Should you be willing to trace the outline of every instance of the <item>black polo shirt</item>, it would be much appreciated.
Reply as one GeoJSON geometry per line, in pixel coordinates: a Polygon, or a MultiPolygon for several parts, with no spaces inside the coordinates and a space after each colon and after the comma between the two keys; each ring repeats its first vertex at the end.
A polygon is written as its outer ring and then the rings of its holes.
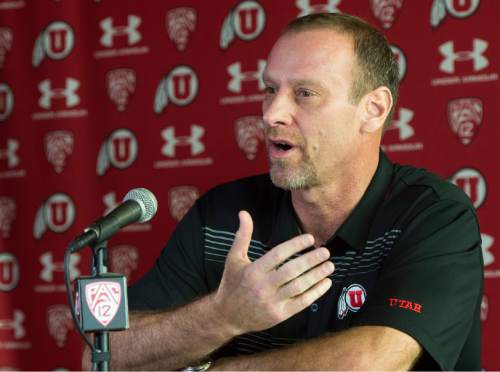
{"type": "MultiPolygon", "coordinates": [[[[269,330],[239,336],[218,351],[218,355],[232,355],[252,353],[293,343],[359,325],[376,325],[392,327],[407,333],[419,342],[426,351],[415,369],[480,370],[480,306],[482,291],[483,268],[479,227],[474,208],[467,197],[455,186],[422,169],[393,164],[381,153],[379,164],[369,187],[352,213],[326,245],[330,250],[336,271],[331,276],[333,284],[329,291],[308,308],[269,330]]],[[[129,290],[129,309],[162,309],[180,305],[217,290],[222,275],[225,260],[238,227],[238,212],[244,209],[250,213],[255,224],[248,254],[251,260],[257,259],[278,244],[300,234],[289,191],[274,187],[267,174],[243,179],[216,187],[200,198],[179,224],[153,268],[129,290]]]]}

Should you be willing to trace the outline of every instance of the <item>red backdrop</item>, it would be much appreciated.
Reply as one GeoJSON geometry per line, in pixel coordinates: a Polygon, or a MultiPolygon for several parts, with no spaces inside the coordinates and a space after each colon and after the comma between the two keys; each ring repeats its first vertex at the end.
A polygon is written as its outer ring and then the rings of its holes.
{"type": "MultiPolygon", "coordinates": [[[[500,336],[500,268],[496,238],[500,224],[494,217],[494,207],[499,205],[499,176],[493,156],[500,139],[500,130],[494,124],[500,113],[499,86],[500,37],[496,26],[500,5],[497,0],[282,0],[278,1],[198,0],[143,1],[123,0],[0,0],[0,367],[18,369],[78,369],[82,343],[71,322],[64,293],[62,261],[66,244],[93,220],[118,203],[129,189],[142,186],[154,191],[159,201],[159,212],[151,223],[130,225],[110,241],[111,270],[125,273],[131,283],[148,269],[184,212],[202,192],[221,182],[267,170],[259,115],[263,89],[257,77],[264,67],[268,51],[285,23],[295,17],[315,11],[345,11],[364,17],[384,31],[399,57],[402,85],[393,128],[384,136],[384,148],[392,160],[427,167],[460,186],[474,201],[481,223],[486,274],[482,317],[484,334],[483,368],[500,370],[500,357],[494,350],[500,336]]],[[[88,253],[73,256],[72,276],[87,274],[90,267],[88,253]]]]}

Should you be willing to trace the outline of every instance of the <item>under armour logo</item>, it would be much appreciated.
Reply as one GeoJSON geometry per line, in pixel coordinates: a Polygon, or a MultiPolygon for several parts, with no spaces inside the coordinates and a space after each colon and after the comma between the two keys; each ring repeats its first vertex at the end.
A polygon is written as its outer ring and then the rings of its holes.
{"type": "Polygon", "coordinates": [[[493,246],[494,240],[493,236],[487,234],[481,233],[481,235],[482,245],[481,243],[483,257],[484,261],[484,266],[487,266],[491,264],[495,261],[495,258],[493,254],[490,249],[493,246]]]}
{"type": "Polygon", "coordinates": [[[72,28],[65,22],[61,21],[57,21],[49,24],[40,34],[35,43],[33,51],[32,60],[33,67],[38,67],[46,56],[51,59],[58,60],[66,58],[72,50],[74,45],[74,34],[72,28]]]}
{"type": "Polygon", "coordinates": [[[430,22],[433,27],[437,27],[442,21],[446,16],[447,13],[456,18],[466,18],[472,15],[477,9],[481,0],[434,0],[431,9],[430,22]]]}
{"type": "Polygon", "coordinates": [[[38,101],[39,106],[45,109],[51,109],[52,105],[52,99],[64,99],[65,101],[66,107],[70,108],[79,105],[80,99],[76,92],[80,86],[80,82],[78,80],[71,78],[67,78],[65,81],[65,89],[57,88],[52,88],[51,80],[46,79],[39,83],[38,88],[42,95],[38,101]]]}
{"type": "Polygon", "coordinates": [[[198,91],[198,79],[196,73],[190,66],[180,65],[170,71],[160,82],[156,91],[153,110],[156,114],[160,114],[166,107],[170,100],[174,105],[183,106],[190,104],[196,96],[198,91]]]}
{"type": "Polygon", "coordinates": [[[341,11],[336,7],[340,4],[341,0],[329,0],[325,3],[321,4],[311,4],[311,0],[296,0],[296,4],[297,8],[301,11],[297,17],[300,17],[315,13],[336,13],[341,11]]]}
{"type": "Polygon", "coordinates": [[[175,136],[175,127],[168,127],[161,132],[162,136],[165,141],[165,144],[162,148],[161,153],[169,157],[175,156],[175,150],[176,146],[190,146],[191,150],[192,157],[201,153],[205,150],[205,147],[201,140],[205,132],[204,128],[195,124],[191,125],[191,132],[189,136],[175,136]]]}
{"type": "Polygon", "coordinates": [[[127,15],[128,22],[126,26],[113,26],[113,17],[108,17],[104,19],[100,22],[100,26],[103,32],[100,42],[103,46],[109,47],[113,47],[113,40],[115,36],[121,36],[125,35],[128,39],[128,45],[132,45],[140,42],[142,38],[141,34],[138,30],[138,28],[141,23],[141,18],[135,15],[127,15]]]}
{"type": "Polygon", "coordinates": [[[17,156],[17,151],[19,147],[19,143],[17,140],[9,138],[6,142],[6,147],[4,148],[0,148],[0,159],[6,159],[7,161],[7,165],[9,168],[13,168],[17,166],[18,165],[20,161],[18,155],[17,156]]]}
{"type": "Polygon", "coordinates": [[[258,83],[259,90],[262,90],[266,87],[262,80],[262,75],[265,69],[266,65],[266,61],[259,59],[257,63],[258,67],[257,71],[251,71],[241,72],[241,62],[236,62],[228,66],[227,70],[231,78],[227,86],[229,91],[237,93],[241,92],[242,88],[242,82],[252,81],[256,80],[258,83]]]}
{"type": "MultiPolygon", "coordinates": [[[[54,261],[52,252],[46,252],[40,256],[39,260],[43,267],[39,275],[40,279],[46,282],[52,282],[54,278],[54,272],[64,272],[64,262],[62,261],[58,262],[54,261]]],[[[70,256],[69,267],[70,276],[71,280],[72,280],[80,275],[80,271],[78,270],[77,266],[80,261],[80,257],[77,253],[70,256]]]]}
{"type": "Polygon", "coordinates": [[[399,131],[399,139],[402,141],[406,140],[410,138],[414,135],[414,130],[411,124],[411,120],[413,119],[414,113],[412,110],[405,108],[399,108],[398,115],[398,119],[393,120],[391,125],[387,130],[396,129],[399,131]]]}
{"type": "Polygon", "coordinates": [[[0,122],[7,120],[12,112],[14,103],[14,97],[11,89],[8,84],[4,83],[0,83],[0,122]]]}
{"type": "Polygon", "coordinates": [[[11,29],[7,27],[0,27],[0,68],[4,67],[4,63],[7,52],[11,50],[13,37],[13,33],[11,29]]]}
{"type": "Polygon", "coordinates": [[[0,252],[0,292],[6,292],[10,291],[16,287],[19,281],[19,266],[17,258],[13,254],[6,252],[0,252]]]}
{"type": "Polygon", "coordinates": [[[16,309],[13,312],[13,319],[0,319],[0,330],[12,330],[14,334],[14,339],[20,339],[24,337],[26,333],[25,329],[23,325],[25,318],[24,312],[20,310],[16,309]]]}
{"type": "Polygon", "coordinates": [[[262,6],[256,1],[252,0],[248,0],[242,2],[233,10],[227,15],[223,23],[220,36],[220,47],[223,49],[227,49],[236,36],[242,40],[248,41],[256,39],[263,31],[265,24],[265,12],[262,6]]]}
{"type": "Polygon", "coordinates": [[[473,64],[473,70],[476,72],[486,68],[489,64],[489,60],[482,54],[487,50],[489,43],[483,39],[473,38],[473,49],[469,51],[461,51],[455,52],[454,47],[454,41],[449,41],[444,43],[439,47],[439,51],[445,58],[440,64],[439,69],[444,72],[449,73],[455,73],[455,62],[472,60],[473,64]]]}

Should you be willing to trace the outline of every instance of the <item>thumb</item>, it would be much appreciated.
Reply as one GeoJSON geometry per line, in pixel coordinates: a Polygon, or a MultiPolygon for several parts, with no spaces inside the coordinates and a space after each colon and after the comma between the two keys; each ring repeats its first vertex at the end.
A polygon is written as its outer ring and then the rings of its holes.
{"type": "Polygon", "coordinates": [[[228,254],[228,259],[233,259],[244,260],[249,261],[248,256],[248,251],[251,238],[253,230],[253,221],[250,215],[247,211],[241,210],[238,215],[239,217],[239,227],[236,233],[234,241],[232,246],[228,254]]]}

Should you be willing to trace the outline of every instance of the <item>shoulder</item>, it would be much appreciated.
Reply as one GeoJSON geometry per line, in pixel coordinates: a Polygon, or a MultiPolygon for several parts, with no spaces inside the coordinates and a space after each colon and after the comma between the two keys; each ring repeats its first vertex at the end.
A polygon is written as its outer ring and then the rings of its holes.
{"type": "Polygon", "coordinates": [[[378,211],[372,226],[372,236],[380,235],[380,231],[397,231],[401,241],[406,239],[417,241],[444,231],[453,231],[453,234],[448,234],[448,240],[456,242],[457,237],[466,235],[470,240],[467,244],[474,245],[479,239],[479,225],[475,209],[467,195],[452,183],[425,169],[393,164],[393,178],[385,199],[378,211]]]}
{"type": "Polygon", "coordinates": [[[459,188],[450,182],[424,169],[394,164],[394,175],[391,192],[385,204],[387,208],[392,211],[392,221],[401,233],[400,241],[411,243],[426,241],[431,242],[430,249],[436,252],[432,246],[439,245],[441,253],[448,250],[453,251],[472,248],[477,249],[480,245],[480,233],[478,220],[475,209],[469,197],[459,188]]]}
{"type": "Polygon", "coordinates": [[[449,181],[444,179],[436,174],[429,171],[424,168],[418,168],[411,166],[405,166],[394,163],[394,176],[392,186],[393,195],[403,197],[410,194],[419,199],[424,204],[429,203],[433,204],[439,202],[447,204],[456,204],[465,209],[475,210],[468,196],[459,188],[449,181]]]}

